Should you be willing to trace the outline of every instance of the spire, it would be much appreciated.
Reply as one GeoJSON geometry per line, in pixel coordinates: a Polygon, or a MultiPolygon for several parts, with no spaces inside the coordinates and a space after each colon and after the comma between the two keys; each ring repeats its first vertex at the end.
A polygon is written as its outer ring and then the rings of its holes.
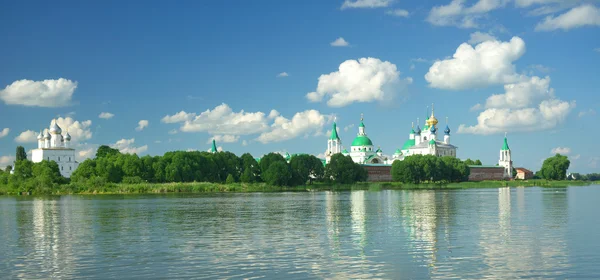
{"type": "Polygon", "coordinates": [[[411,125],[411,130],[410,134],[415,134],[414,126],[414,122],[412,122],[411,125]]]}
{"type": "Polygon", "coordinates": [[[503,145],[502,150],[503,151],[505,151],[510,150],[507,140],[507,134],[505,131],[505,136],[503,145]]]}
{"type": "Polygon", "coordinates": [[[339,140],[339,139],[337,131],[337,128],[336,124],[335,119],[334,117],[334,121],[333,123],[331,135],[330,139],[333,140],[339,140]]]}
{"type": "Polygon", "coordinates": [[[363,113],[361,113],[361,117],[360,122],[361,120],[359,127],[365,127],[364,122],[363,124],[364,117],[363,113]]]}
{"type": "Polygon", "coordinates": [[[216,153],[217,151],[216,143],[214,137],[212,141],[211,153],[216,153]]]}
{"type": "Polygon", "coordinates": [[[451,130],[449,129],[448,122],[448,117],[446,117],[446,127],[444,131],[445,135],[450,135],[451,130]]]}

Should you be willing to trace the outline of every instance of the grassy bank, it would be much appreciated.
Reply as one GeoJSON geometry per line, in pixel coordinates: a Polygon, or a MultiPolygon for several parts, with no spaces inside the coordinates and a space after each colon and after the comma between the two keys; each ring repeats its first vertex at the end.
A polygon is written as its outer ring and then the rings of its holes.
{"type": "MultiPolygon", "coordinates": [[[[422,183],[424,184],[407,184],[395,182],[371,183],[366,182],[348,185],[334,185],[322,183],[318,183],[311,185],[292,187],[285,187],[271,186],[264,183],[258,183],[248,184],[244,183],[224,184],[208,183],[204,182],[194,183],[153,183],[131,184],[108,184],[101,186],[93,186],[74,184],[70,184],[60,185],[54,188],[41,192],[32,191],[30,194],[52,194],[56,195],[69,194],[131,194],[154,193],[207,193],[230,192],[294,192],[317,191],[340,191],[363,190],[377,191],[382,190],[429,190],[452,189],[489,188],[514,187],[530,187],[534,186],[545,187],[557,187],[578,186],[594,184],[598,184],[598,182],[575,181],[561,181],[529,180],[527,181],[497,181],[467,182],[444,184],[422,183]]],[[[14,195],[19,194],[14,191],[3,189],[0,185],[0,195],[14,195]]]]}

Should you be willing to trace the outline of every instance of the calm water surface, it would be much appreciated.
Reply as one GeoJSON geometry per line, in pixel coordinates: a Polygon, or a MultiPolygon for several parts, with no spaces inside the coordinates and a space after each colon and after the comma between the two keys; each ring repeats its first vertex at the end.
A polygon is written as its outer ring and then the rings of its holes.
{"type": "Polygon", "coordinates": [[[304,279],[321,278],[452,279],[565,278],[600,279],[600,186],[550,189],[532,188],[481,189],[450,191],[378,191],[247,194],[147,195],[33,197],[0,197],[0,278],[134,278],[139,279],[162,278],[271,278],[304,279]]]}

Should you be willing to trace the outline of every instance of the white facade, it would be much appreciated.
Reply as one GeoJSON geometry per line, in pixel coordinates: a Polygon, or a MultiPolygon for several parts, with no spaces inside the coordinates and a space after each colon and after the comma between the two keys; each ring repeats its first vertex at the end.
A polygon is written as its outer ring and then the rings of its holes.
{"type": "Polygon", "coordinates": [[[40,162],[44,160],[51,160],[56,162],[63,177],[69,178],[78,166],[78,162],[75,159],[75,149],[71,148],[70,147],[71,136],[67,132],[63,137],[62,130],[54,120],[49,129],[45,130],[43,134],[41,131],[38,137],[38,148],[32,151],[32,162],[40,162]]]}
{"type": "Polygon", "coordinates": [[[351,145],[350,151],[343,149],[342,151],[341,141],[337,134],[335,122],[334,121],[331,137],[328,141],[328,147],[325,154],[326,156],[326,163],[329,163],[331,156],[337,153],[341,153],[345,156],[350,156],[354,162],[362,164],[389,164],[391,163],[388,156],[383,155],[381,149],[375,149],[371,140],[367,135],[365,131],[365,126],[363,122],[363,118],[361,116],[361,121],[358,133],[351,145]]]}
{"type": "Polygon", "coordinates": [[[512,174],[513,164],[511,156],[511,151],[508,145],[506,136],[505,134],[504,143],[502,148],[500,151],[500,155],[498,165],[504,167],[505,169],[504,174],[504,178],[512,178],[512,174]]]}

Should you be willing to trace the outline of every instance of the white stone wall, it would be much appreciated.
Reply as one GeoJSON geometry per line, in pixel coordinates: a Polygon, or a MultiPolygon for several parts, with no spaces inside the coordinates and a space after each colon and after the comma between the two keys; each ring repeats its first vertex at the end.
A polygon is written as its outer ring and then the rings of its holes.
{"type": "Polygon", "coordinates": [[[34,149],[32,152],[32,162],[40,162],[44,160],[55,161],[58,165],[62,176],[69,178],[76,169],[78,165],[75,158],[75,149],[54,148],[56,149],[34,149]]]}

